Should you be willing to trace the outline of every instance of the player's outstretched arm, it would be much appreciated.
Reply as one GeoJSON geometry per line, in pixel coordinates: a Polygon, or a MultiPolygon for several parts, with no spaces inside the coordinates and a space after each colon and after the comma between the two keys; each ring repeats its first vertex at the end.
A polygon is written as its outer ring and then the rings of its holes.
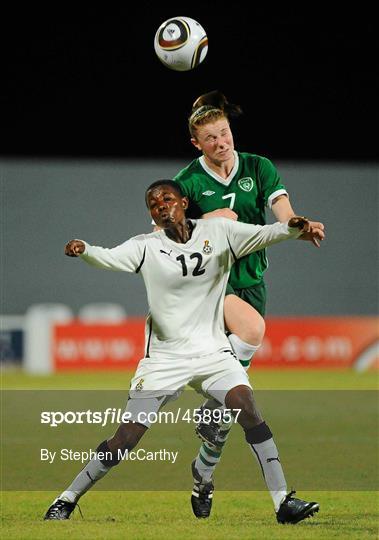
{"type": "Polygon", "coordinates": [[[310,223],[307,218],[300,216],[293,216],[285,223],[279,222],[269,225],[255,225],[242,223],[224,219],[219,222],[226,228],[229,245],[235,258],[239,258],[249,254],[255,251],[260,250],[280,242],[291,239],[297,239],[301,234],[310,232],[310,223]]]}
{"type": "Polygon", "coordinates": [[[117,246],[112,248],[106,248],[99,246],[93,246],[81,240],[75,239],[67,243],[65,247],[65,255],[72,257],[79,257],[88,264],[99,268],[116,271],[134,272],[141,267],[144,261],[146,247],[144,239],[145,235],[132,238],[117,246]]]}
{"type": "MultiPolygon", "coordinates": [[[[272,209],[273,213],[277,220],[281,222],[285,222],[295,215],[294,211],[287,196],[281,195],[275,199],[272,204],[272,209]]],[[[317,247],[320,247],[320,243],[325,237],[325,229],[323,223],[314,221],[309,221],[310,225],[310,229],[306,231],[298,238],[303,240],[310,241],[317,247]]]]}
{"type": "Polygon", "coordinates": [[[65,249],[65,255],[69,256],[70,257],[77,257],[83,253],[84,253],[85,249],[85,245],[83,241],[79,240],[71,240],[66,244],[65,249]]]}

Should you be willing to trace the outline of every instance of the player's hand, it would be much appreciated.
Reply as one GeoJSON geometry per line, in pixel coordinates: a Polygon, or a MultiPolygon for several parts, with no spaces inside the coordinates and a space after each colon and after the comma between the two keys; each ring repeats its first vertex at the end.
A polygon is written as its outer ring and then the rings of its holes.
{"type": "Polygon", "coordinates": [[[207,213],[202,215],[202,218],[205,219],[219,218],[221,217],[232,220],[237,221],[238,217],[238,214],[229,208],[221,208],[207,213]]]}
{"type": "Polygon", "coordinates": [[[319,248],[321,243],[325,238],[325,229],[323,223],[311,221],[309,221],[309,230],[304,232],[299,238],[302,240],[311,241],[313,245],[319,248]]]}
{"type": "Polygon", "coordinates": [[[291,227],[295,227],[301,230],[303,234],[299,238],[303,240],[310,241],[317,247],[320,247],[320,243],[325,237],[324,227],[323,223],[311,221],[304,217],[294,216],[289,220],[288,225],[291,227]]]}
{"type": "Polygon", "coordinates": [[[300,216],[294,216],[290,218],[288,222],[288,226],[291,228],[296,228],[303,232],[304,233],[309,233],[311,229],[310,226],[310,222],[306,217],[300,216]]]}
{"type": "Polygon", "coordinates": [[[85,251],[85,245],[83,241],[79,240],[72,240],[66,244],[65,249],[65,255],[72,257],[77,257],[85,251]]]}

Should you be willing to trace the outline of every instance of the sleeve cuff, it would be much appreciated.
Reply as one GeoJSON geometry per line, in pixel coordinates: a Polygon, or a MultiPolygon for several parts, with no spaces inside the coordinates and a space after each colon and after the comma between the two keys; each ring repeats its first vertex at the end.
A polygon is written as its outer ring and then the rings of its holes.
{"type": "Polygon", "coordinates": [[[292,238],[296,239],[301,236],[302,232],[301,230],[300,230],[296,227],[290,227],[287,221],[287,229],[290,234],[292,238]]]}
{"type": "Polygon", "coordinates": [[[75,240],[79,240],[84,243],[85,247],[85,248],[84,252],[79,255],[80,257],[86,255],[88,255],[88,253],[90,245],[88,243],[81,239],[77,239],[75,240]]]}
{"type": "Polygon", "coordinates": [[[285,195],[288,196],[288,192],[284,189],[281,189],[277,190],[270,195],[267,202],[267,206],[271,209],[272,207],[272,203],[275,198],[281,195],[285,195]]]}

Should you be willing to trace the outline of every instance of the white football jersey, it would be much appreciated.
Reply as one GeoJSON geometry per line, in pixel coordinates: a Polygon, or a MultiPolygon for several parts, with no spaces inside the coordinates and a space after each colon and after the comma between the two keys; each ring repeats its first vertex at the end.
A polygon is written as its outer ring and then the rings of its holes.
{"type": "Polygon", "coordinates": [[[223,218],[215,218],[206,220],[192,220],[194,227],[191,238],[184,244],[176,242],[167,237],[164,230],[133,237],[117,247],[109,249],[86,244],[86,250],[80,257],[91,264],[106,269],[141,273],[145,283],[150,312],[146,322],[146,330],[145,357],[189,356],[193,357],[209,354],[224,348],[231,348],[225,333],[223,311],[225,291],[231,266],[236,258],[242,257],[252,252],[289,238],[296,238],[301,234],[298,229],[289,228],[285,222],[262,226],[242,223],[223,218]]]}

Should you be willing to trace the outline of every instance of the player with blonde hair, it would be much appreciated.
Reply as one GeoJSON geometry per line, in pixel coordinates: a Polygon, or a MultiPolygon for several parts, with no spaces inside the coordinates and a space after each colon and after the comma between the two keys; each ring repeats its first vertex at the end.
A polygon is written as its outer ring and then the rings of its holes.
{"type": "MultiPolygon", "coordinates": [[[[290,202],[288,192],[271,160],[256,154],[235,151],[230,121],[242,114],[241,106],[233,104],[219,91],[212,91],[198,97],[193,104],[188,120],[191,142],[201,154],[174,177],[190,201],[189,215],[206,219],[221,217],[240,222],[264,225],[266,221],[266,208],[271,209],[277,221],[285,222],[295,215],[290,202]]],[[[224,317],[230,343],[240,362],[247,370],[254,355],[261,345],[265,332],[266,289],[264,275],[268,265],[265,248],[238,259],[231,270],[224,303],[224,317]]],[[[232,424],[206,420],[199,423],[196,430],[203,442],[193,466],[193,473],[195,486],[202,482],[207,483],[211,481],[215,468],[219,461],[232,424]]],[[[324,227],[322,223],[310,221],[309,232],[304,233],[300,238],[310,241],[318,248],[324,237],[324,227]]],[[[202,406],[207,417],[221,405],[212,399],[202,406]]],[[[194,512],[198,512],[194,506],[197,501],[192,500],[194,512]]]]}

